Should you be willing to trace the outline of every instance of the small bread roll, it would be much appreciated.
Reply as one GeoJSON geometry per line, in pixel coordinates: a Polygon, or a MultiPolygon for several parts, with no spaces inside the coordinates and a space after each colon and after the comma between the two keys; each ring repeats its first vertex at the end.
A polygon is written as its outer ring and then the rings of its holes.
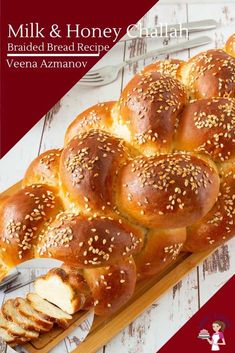
{"type": "Polygon", "coordinates": [[[194,155],[183,153],[175,153],[150,158],[138,157],[123,167],[119,180],[119,192],[117,195],[117,203],[120,210],[130,217],[147,227],[172,228],[181,228],[192,224],[201,218],[211,209],[215,202],[219,191],[219,178],[217,170],[214,164],[209,160],[208,162],[194,155]]]}
{"type": "Polygon", "coordinates": [[[134,256],[135,261],[137,270],[137,279],[144,279],[149,276],[152,276],[158,273],[175,261],[183,247],[183,245],[186,239],[186,228],[179,228],[175,229],[150,229],[146,237],[145,244],[141,252],[134,256]]]}
{"type": "Polygon", "coordinates": [[[69,126],[66,131],[65,136],[65,145],[67,145],[75,136],[79,135],[84,132],[87,132],[93,129],[97,129],[108,132],[113,132],[112,129],[113,119],[111,114],[115,101],[111,101],[107,102],[99,103],[89,108],[77,116],[77,117],[69,126]]]}
{"type": "Polygon", "coordinates": [[[129,150],[126,143],[122,140],[100,130],[91,130],[90,132],[81,134],[71,140],[69,144],[64,149],[61,156],[60,173],[62,189],[70,204],[74,204],[77,208],[89,213],[92,212],[102,213],[115,209],[113,194],[118,171],[121,166],[125,164],[130,157],[129,150]]]}
{"type": "Polygon", "coordinates": [[[184,61],[176,59],[170,59],[166,60],[156,61],[156,62],[146,66],[141,72],[143,74],[154,72],[158,72],[166,76],[170,76],[176,79],[180,80],[179,70],[184,61]]]}
{"type": "Polygon", "coordinates": [[[28,186],[34,184],[46,184],[58,188],[59,186],[59,166],[62,149],[53,149],[47,151],[43,153],[33,160],[27,169],[22,184],[24,186],[28,186]]]}
{"type": "Polygon", "coordinates": [[[115,312],[121,307],[128,302],[128,301],[132,296],[134,292],[136,281],[136,268],[135,263],[131,257],[126,259],[120,259],[117,263],[107,267],[102,267],[95,269],[84,269],[84,276],[91,290],[94,301],[94,309],[96,315],[103,316],[110,315],[115,312]]]}
{"type": "Polygon", "coordinates": [[[235,58],[229,55],[221,49],[213,49],[198,54],[181,66],[179,74],[181,75],[181,80],[188,88],[191,99],[197,99],[217,97],[226,97],[235,98],[235,58]]]}
{"type": "Polygon", "coordinates": [[[178,150],[194,151],[208,156],[215,162],[221,163],[235,157],[235,99],[227,98],[211,98],[194,101],[186,106],[181,117],[175,141],[175,145],[178,150]]]}
{"type": "Polygon", "coordinates": [[[47,228],[48,223],[60,212],[64,209],[60,200],[57,196],[55,190],[51,187],[39,184],[35,184],[24,188],[20,190],[5,200],[2,204],[0,210],[0,252],[1,258],[5,265],[9,267],[14,267],[20,263],[31,259],[35,257],[34,248],[35,244],[37,244],[39,235],[42,230],[47,228]]]}
{"type": "Polygon", "coordinates": [[[209,248],[213,248],[219,245],[233,236],[235,231],[235,160],[224,164],[220,166],[221,182],[219,195],[217,201],[212,209],[201,219],[191,226],[187,228],[187,240],[185,244],[184,249],[192,252],[205,250],[209,248]]]}
{"type": "Polygon", "coordinates": [[[158,72],[148,72],[145,74],[136,74],[124,89],[117,104],[113,112],[115,119],[118,120],[119,124],[125,126],[129,132],[122,137],[129,140],[133,146],[146,156],[150,156],[160,152],[164,153],[172,150],[174,134],[176,128],[179,115],[187,101],[187,94],[182,84],[178,81],[169,76],[162,75],[158,72]]]}
{"type": "Polygon", "coordinates": [[[46,231],[39,236],[39,241],[37,247],[37,252],[40,257],[51,257],[62,261],[69,265],[81,268],[89,268],[109,265],[117,261],[121,258],[125,258],[140,251],[142,247],[144,233],[142,229],[133,225],[126,221],[121,219],[114,215],[114,217],[98,216],[88,217],[85,215],[78,215],[64,212],[58,215],[56,220],[50,225],[46,231]]]}

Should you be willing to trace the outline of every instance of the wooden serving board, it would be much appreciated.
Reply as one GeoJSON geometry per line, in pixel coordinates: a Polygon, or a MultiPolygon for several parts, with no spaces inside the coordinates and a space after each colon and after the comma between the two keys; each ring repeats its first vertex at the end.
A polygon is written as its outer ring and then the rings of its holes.
{"type": "MultiPolygon", "coordinates": [[[[166,291],[177,283],[184,276],[200,263],[215,250],[209,250],[195,254],[187,253],[181,253],[176,262],[157,275],[137,283],[136,289],[134,294],[130,301],[117,312],[113,315],[108,317],[95,317],[90,332],[85,340],[76,348],[71,353],[94,353],[129,324],[133,321],[152,304],[166,291]]],[[[81,322],[85,320],[87,313],[80,312],[75,315],[70,326],[65,330],[55,328],[49,333],[43,334],[36,340],[23,347],[30,353],[47,353],[74,330],[81,322]]],[[[0,196],[0,200],[12,194],[20,188],[20,182],[3,192],[0,196]]]]}
{"type": "Polygon", "coordinates": [[[79,312],[74,315],[70,325],[66,330],[63,329],[58,327],[54,327],[50,332],[40,335],[38,339],[31,341],[31,342],[24,345],[24,349],[29,353],[34,353],[38,352],[43,353],[47,353],[70,334],[86,319],[89,313],[90,312],[86,312],[82,311],[80,312],[79,312]]]}

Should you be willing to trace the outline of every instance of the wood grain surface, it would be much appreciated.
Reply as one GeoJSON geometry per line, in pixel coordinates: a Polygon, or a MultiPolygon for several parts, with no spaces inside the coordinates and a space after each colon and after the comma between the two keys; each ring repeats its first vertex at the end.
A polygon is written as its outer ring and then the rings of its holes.
{"type": "MultiPolygon", "coordinates": [[[[97,352],[99,353],[148,353],[156,352],[230,277],[234,274],[235,264],[235,239],[233,239],[221,247],[211,256],[173,287],[169,290],[148,309],[110,342],[97,352]]],[[[110,85],[98,88],[85,88],[76,84],[51,110],[0,162],[0,192],[21,179],[30,161],[40,153],[52,147],[60,147],[63,143],[64,132],[69,123],[83,110],[95,103],[108,100],[117,99],[123,87],[133,75],[145,65],[157,59],[153,58],[135,64],[123,69],[118,79],[110,85]]],[[[184,22],[209,18],[213,18],[218,21],[219,27],[215,30],[203,33],[214,39],[211,45],[170,55],[177,58],[186,59],[204,49],[222,47],[227,37],[234,32],[235,20],[235,1],[208,1],[161,1],[151,9],[141,20],[144,25],[152,27],[160,23],[169,23],[184,22]]],[[[114,64],[161,46],[177,40],[156,39],[137,39],[124,43],[118,43],[95,67],[101,67],[108,64],[114,64]]],[[[68,352],[66,343],[56,353],[68,352]]],[[[201,34],[191,34],[191,38],[201,34]]],[[[183,40],[178,37],[177,41],[183,40]]]]}

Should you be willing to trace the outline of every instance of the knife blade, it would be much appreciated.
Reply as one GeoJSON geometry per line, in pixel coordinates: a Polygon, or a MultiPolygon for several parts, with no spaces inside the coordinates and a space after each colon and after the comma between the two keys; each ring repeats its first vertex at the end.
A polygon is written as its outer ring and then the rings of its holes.
{"type": "Polygon", "coordinates": [[[18,289],[23,287],[35,281],[35,279],[31,279],[22,283],[20,283],[10,287],[10,288],[5,289],[4,292],[6,294],[18,289]]]}

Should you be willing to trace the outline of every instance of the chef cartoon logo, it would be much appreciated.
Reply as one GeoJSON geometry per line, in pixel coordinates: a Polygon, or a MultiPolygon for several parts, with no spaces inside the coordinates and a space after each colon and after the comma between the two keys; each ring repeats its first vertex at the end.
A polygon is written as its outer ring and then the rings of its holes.
{"type": "Polygon", "coordinates": [[[198,338],[206,340],[211,346],[211,350],[214,351],[218,351],[220,350],[220,346],[226,345],[224,334],[224,331],[226,326],[224,322],[219,320],[215,320],[217,321],[213,321],[212,326],[213,332],[211,336],[207,329],[204,329],[200,330],[198,337],[198,338]]]}

